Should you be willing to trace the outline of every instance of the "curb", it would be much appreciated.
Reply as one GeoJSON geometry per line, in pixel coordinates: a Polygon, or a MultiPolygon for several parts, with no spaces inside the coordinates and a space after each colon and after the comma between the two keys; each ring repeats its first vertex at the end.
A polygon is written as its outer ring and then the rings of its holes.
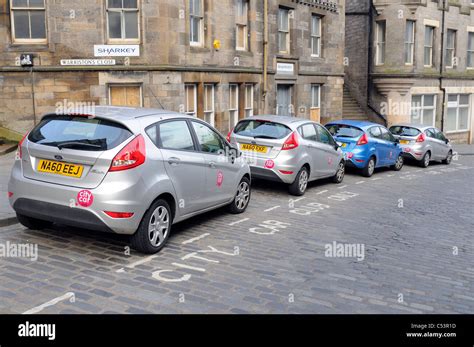
{"type": "Polygon", "coordinates": [[[15,217],[10,217],[12,218],[0,219],[0,227],[5,227],[13,225],[18,223],[18,219],[15,217]]]}

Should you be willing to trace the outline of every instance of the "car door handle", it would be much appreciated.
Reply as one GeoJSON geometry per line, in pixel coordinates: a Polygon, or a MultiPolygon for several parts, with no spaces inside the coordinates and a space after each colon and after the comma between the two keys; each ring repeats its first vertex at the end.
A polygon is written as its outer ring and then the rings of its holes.
{"type": "Polygon", "coordinates": [[[168,163],[173,166],[178,166],[180,164],[181,160],[179,158],[173,157],[168,159],[168,163]]]}
{"type": "Polygon", "coordinates": [[[216,163],[214,162],[209,162],[208,164],[210,168],[214,168],[212,169],[216,168],[216,163]]]}

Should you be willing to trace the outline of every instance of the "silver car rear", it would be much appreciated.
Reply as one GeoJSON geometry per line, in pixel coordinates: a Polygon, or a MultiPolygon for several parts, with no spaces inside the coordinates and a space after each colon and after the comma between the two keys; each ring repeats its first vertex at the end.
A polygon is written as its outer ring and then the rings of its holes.
{"type": "Polygon", "coordinates": [[[240,121],[229,135],[228,139],[232,145],[242,151],[244,157],[250,165],[253,177],[283,182],[290,185],[289,190],[292,195],[304,195],[308,182],[332,176],[337,183],[343,182],[344,174],[344,163],[343,154],[335,141],[326,129],[317,123],[302,118],[275,116],[254,116],[240,121]]]}

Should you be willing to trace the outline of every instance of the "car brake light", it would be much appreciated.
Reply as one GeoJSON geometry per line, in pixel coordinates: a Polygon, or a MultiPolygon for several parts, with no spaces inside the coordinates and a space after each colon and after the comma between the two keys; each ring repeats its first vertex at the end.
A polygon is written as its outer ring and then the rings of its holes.
{"type": "Polygon", "coordinates": [[[133,217],[134,213],[126,212],[127,213],[119,212],[104,211],[104,213],[108,215],[110,217],[116,219],[124,219],[133,217]]]}
{"type": "Polygon", "coordinates": [[[122,149],[115,157],[112,161],[112,164],[109,171],[113,172],[120,171],[128,170],[137,167],[141,165],[145,162],[146,156],[145,141],[142,135],[139,135],[122,149]]]}
{"type": "Polygon", "coordinates": [[[368,139],[367,134],[364,133],[360,138],[357,143],[357,146],[365,145],[368,144],[368,139]]]}
{"type": "Polygon", "coordinates": [[[423,133],[419,135],[416,141],[417,143],[421,143],[425,141],[425,139],[426,139],[424,134],[423,133]]]}
{"type": "Polygon", "coordinates": [[[299,145],[297,134],[296,132],[293,132],[283,145],[282,150],[291,150],[297,148],[299,145]]]}
{"type": "Polygon", "coordinates": [[[21,150],[22,145],[24,142],[29,133],[28,131],[23,137],[20,142],[19,142],[17,151],[16,156],[17,159],[22,159],[22,148],[21,150]]]}
{"type": "Polygon", "coordinates": [[[279,172],[285,175],[290,175],[294,173],[295,172],[291,171],[279,170],[279,172]]]}
{"type": "Polygon", "coordinates": [[[226,138],[229,143],[230,143],[231,139],[231,136],[234,130],[234,128],[230,130],[226,138]]]}

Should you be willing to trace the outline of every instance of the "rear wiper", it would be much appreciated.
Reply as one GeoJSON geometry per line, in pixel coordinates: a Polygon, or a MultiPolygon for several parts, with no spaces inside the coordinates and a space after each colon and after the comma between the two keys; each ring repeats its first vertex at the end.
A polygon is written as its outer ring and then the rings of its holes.
{"type": "Polygon", "coordinates": [[[274,140],[278,138],[270,136],[264,135],[256,135],[258,136],[253,136],[255,140],[256,139],[274,139],[274,140]]]}
{"type": "Polygon", "coordinates": [[[68,142],[57,144],[56,147],[60,149],[60,150],[64,148],[76,147],[76,146],[80,147],[82,146],[89,147],[97,149],[101,149],[103,147],[100,145],[94,144],[86,142],[82,142],[78,141],[76,142],[68,142]]]}

